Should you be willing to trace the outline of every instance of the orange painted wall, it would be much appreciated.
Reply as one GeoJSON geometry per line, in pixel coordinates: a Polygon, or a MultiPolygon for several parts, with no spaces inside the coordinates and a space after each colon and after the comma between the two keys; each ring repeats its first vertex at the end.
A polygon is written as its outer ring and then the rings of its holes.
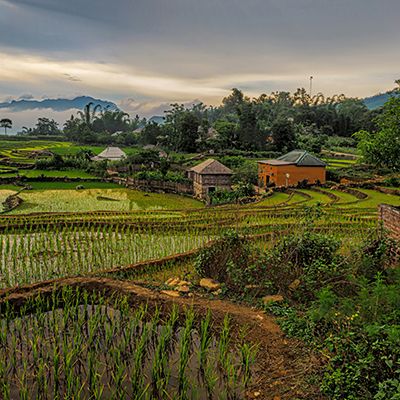
{"type": "Polygon", "coordinates": [[[276,186],[286,186],[286,174],[289,173],[288,186],[294,186],[298,183],[306,179],[307,179],[309,184],[314,184],[318,181],[321,183],[325,183],[326,179],[326,171],[325,167],[315,167],[297,166],[293,164],[287,165],[278,165],[280,166],[258,163],[258,172],[259,184],[265,187],[268,183],[267,176],[269,176],[269,183],[275,183],[276,186]]]}

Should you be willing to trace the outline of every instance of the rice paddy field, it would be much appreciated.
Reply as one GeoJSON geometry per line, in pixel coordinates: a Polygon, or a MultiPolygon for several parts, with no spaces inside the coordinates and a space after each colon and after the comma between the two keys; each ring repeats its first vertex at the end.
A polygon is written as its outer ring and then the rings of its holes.
{"type": "MultiPolygon", "coordinates": [[[[258,398],[273,398],[258,389],[269,386],[283,355],[291,349],[264,319],[247,308],[239,318],[237,308],[232,310],[225,304],[193,299],[187,295],[175,301],[157,290],[165,288],[164,281],[176,275],[194,278],[194,258],[199,249],[216,240],[228,231],[235,230],[261,248],[269,248],[284,235],[309,229],[330,234],[342,240],[342,253],[349,252],[365,238],[374,236],[380,228],[377,217],[377,207],[381,202],[400,206],[400,196],[385,194],[374,190],[358,189],[360,196],[332,189],[299,189],[284,193],[277,192],[253,204],[206,207],[200,202],[185,196],[147,193],[94,183],[81,190],[55,182],[53,187],[44,188],[43,183],[34,183],[32,190],[23,190],[18,195],[24,202],[10,212],[0,215],[0,399],[42,399],[227,399],[258,398]],[[265,337],[283,344],[275,351],[261,344],[265,337]],[[318,216],[311,225],[307,222],[318,204],[318,216]]],[[[286,354],[291,365],[285,365],[285,385],[297,372],[293,355],[286,354]]],[[[0,190],[0,200],[17,193],[19,187],[7,186],[0,190]]],[[[307,365],[306,352],[301,351],[301,365],[307,365]]]]}

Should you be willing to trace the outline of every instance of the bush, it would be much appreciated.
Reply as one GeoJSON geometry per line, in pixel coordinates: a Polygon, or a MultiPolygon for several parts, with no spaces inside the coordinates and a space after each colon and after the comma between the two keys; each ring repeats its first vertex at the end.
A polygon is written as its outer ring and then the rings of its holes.
{"type": "Polygon", "coordinates": [[[340,246],[340,241],[333,237],[328,235],[307,231],[302,234],[285,236],[271,251],[268,257],[268,266],[266,273],[276,290],[285,293],[289,297],[295,295],[296,298],[301,297],[302,301],[307,301],[315,299],[315,293],[326,284],[326,282],[341,276],[347,271],[346,264],[340,263],[341,259],[337,252],[340,246]],[[299,288],[292,295],[289,285],[297,279],[301,281],[299,288]]]}
{"type": "Polygon", "coordinates": [[[254,259],[252,253],[249,243],[235,232],[229,231],[222,238],[210,246],[202,249],[198,255],[195,264],[195,269],[199,276],[204,277],[211,278],[225,284],[227,288],[232,290],[243,289],[250,279],[247,273],[249,267],[252,263],[254,259]]]}
{"type": "Polygon", "coordinates": [[[384,184],[387,186],[394,187],[400,187],[400,178],[395,177],[391,177],[384,180],[384,184]]]}
{"type": "Polygon", "coordinates": [[[339,298],[330,293],[331,298],[336,299],[329,304],[326,300],[330,290],[325,289],[325,293],[321,293],[318,300],[309,314],[315,325],[315,335],[322,337],[322,346],[330,351],[329,362],[324,375],[321,387],[324,393],[333,399],[398,399],[400,395],[399,385],[400,379],[400,315],[399,311],[400,299],[400,285],[398,279],[394,284],[389,284],[378,278],[374,283],[362,287],[355,298],[339,298]]]}
{"type": "Polygon", "coordinates": [[[159,170],[144,170],[134,174],[133,177],[140,180],[148,180],[165,181],[179,183],[186,183],[190,182],[182,173],[178,172],[169,171],[165,173],[159,170]]]}

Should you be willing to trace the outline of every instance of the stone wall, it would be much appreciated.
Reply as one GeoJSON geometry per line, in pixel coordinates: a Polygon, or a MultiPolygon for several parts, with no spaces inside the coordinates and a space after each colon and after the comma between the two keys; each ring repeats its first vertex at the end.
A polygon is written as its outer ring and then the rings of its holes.
{"type": "Polygon", "coordinates": [[[395,239],[400,240],[400,207],[395,207],[390,205],[382,204],[379,207],[379,217],[382,222],[384,227],[388,232],[389,236],[395,239]]]}

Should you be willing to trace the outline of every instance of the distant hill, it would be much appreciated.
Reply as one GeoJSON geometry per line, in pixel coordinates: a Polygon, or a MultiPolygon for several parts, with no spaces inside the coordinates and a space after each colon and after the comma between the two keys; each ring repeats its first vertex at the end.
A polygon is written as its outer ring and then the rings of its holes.
{"type": "Polygon", "coordinates": [[[365,105],[371,110],[378,108],[383,106],[388,99],[393,96],[400,96],[400,93],[393,91],[388,91],[390,92],[382,93],[378,94],[374,96],[366,98],[363,100],[365,105]]]}
{"type": "Polygon", "coordinates": [[[149,123],[153,122],[159,124],[159,125],[163,125],[165,122],[165,118],[162,116],[152,116],[148,121],[149,123]]]}
{"type": "Polygon", "coordinates": [[[55,99],[33,100],[13,100],[10,102],[6,102],[0,103],[0,109],[9,109],[14,112],[18,112],[23,111],[37,109],[51,109],[55,111],[66,111],[72,109],[83,109],[88,103],[92,102],[95,106],[99,105],[103,108],[108,108],[112,110],[119,109],[113,102],[96,99],[92,97],[88,96],[80,96],[73,99],[55,99]]]}

